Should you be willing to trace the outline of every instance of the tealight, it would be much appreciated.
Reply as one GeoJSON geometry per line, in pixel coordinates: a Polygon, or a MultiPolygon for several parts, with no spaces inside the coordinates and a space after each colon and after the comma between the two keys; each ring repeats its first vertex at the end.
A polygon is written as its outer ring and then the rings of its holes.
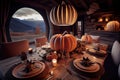
{"type": "Polygon", "coordinates": [[[54,67],[57,66],[57,59],[52,59],[52,64],[54,67]]]}
{"type": "Polygon", "coordinates": [[[55,50],[54,53],[57,53],[55,50]]]}
{"type": "Polygon", "coordinates": [[[93,57],[93,61],[96,62],[96,57],[93,57]]]}
{"type": "Polygon", "coordinates": [[[50,75],[53,75],[54,74],[52,69],[50,72],[50,75]]]}

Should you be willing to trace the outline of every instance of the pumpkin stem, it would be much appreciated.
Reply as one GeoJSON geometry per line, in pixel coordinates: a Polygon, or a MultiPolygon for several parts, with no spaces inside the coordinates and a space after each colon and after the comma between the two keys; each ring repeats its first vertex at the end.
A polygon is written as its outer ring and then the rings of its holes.
{"type": "Polygon", "coordinates": [[[88,35],[86,32],[85,35],[88,35]]]}
{"type": "Polygon", "coordinates": [[[70,53],[68,52],[66,52],[66,57],[69,58],[70,58],[70,53]]]}
{"type": "Polygon", "coordinates": [[[68,34],[67,30],[66,32],[65,30],[62,35],[63,36],[66,34],[68,34]]]}
{"type": "Polygon", "coordinates": [[[65,1],[63,0],[61,4],[64,5],[65,5],[65,1]]]}

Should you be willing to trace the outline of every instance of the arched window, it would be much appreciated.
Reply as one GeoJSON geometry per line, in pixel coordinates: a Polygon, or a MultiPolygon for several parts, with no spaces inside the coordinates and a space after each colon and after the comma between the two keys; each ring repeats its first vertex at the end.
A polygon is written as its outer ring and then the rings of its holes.
{"type": "Polygon", "coordinates": [[[42,16],[35,10],[30,8],[21,8],[15,12],[12,17],[10,23],[9,27],[10,31],[10,33],[12,41],[20,40],[23,39],[27,39],[31,42],[32,42],[36,39],[35,38],[39,37],[46,36],[46,30],[45,23],[42,16]]]}

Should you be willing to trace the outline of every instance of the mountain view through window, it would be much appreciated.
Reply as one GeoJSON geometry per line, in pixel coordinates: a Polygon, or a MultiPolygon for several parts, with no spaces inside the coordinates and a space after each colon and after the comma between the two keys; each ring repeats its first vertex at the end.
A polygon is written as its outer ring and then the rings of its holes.
{"type": "Polygon", "coordinates": [[[45,25],[44,21],[42,17],[38,12],[33,9],[29,8],[22,8],[18,10],[17,10],[12,17],[10,23],[9,27],[10,29],[10,33],[12,41],[20,40],[23,39],[27,39],[31,42],[32,42],[36,39],[34,38],[45,36],[46,32],[45,25]]]}

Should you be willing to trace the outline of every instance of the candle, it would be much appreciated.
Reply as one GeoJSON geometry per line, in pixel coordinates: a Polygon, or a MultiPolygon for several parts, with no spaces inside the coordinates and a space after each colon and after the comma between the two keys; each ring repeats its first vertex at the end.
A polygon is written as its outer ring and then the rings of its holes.
{"type": "Polygon", "coordinates": [[[57,59],[52,59],[52,63],[54,67],[57,66],[57,59]]]}
{"type": "Polygon", "coordinates": [[[93,57],[93,61],[96,62],[96,57],[93,57]]]}
{"type": "Polygon", "coordinates": [[[57,53],[55,50],[54,53],[57,53]]]}
{"type": "Polygon", "coordinates": [[[29,48],[29,51],[33,49],[31,48],[29,48]]]}
{"type": "Polygon", "coordinates": [[[28,49],[28,50],[30,54],[33,53],[33,49],[31,48],[28,49]]]}
{"type": "Polygon", "coordinates": [[[50,75],[53,75],[53,70],[51,70],[50,73],[50,75]]]}
{"type": "Polygon", "coordinates": [[[88,49],[90,48],[85,48],[86,51],[90,50],[88,49]]]}

